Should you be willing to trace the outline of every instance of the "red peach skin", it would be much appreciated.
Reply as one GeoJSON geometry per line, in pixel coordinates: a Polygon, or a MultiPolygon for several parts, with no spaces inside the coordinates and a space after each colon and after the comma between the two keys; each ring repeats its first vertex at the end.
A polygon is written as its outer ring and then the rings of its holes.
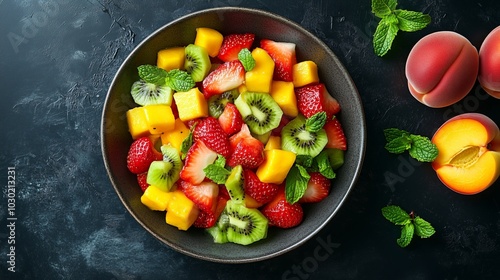
{"type": "Polygon", "coordinates": [[[483,42],[480,49],[479,54],[480,65],[479,72],[478,80],[483,89],[489,94],[494,97],[500,99],[500,26],[490,32],[483,42]]]}
{"type": "Polygon", "coordinates": [[[479,56],[476,48],[463,36],[455,32],[449,31],[440,31],[429,34],[417,42],[410,52],[406,64],[406,76],[408,80],[409,91],[418,101],[430,107],[437,108],[442,108],[453,104],[464,98],[470,91],[476,82],[479,66],[479,56]]]}

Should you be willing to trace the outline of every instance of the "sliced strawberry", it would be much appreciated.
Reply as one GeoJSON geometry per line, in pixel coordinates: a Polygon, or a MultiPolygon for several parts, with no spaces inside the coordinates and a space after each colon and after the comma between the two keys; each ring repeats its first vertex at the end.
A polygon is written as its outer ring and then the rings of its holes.
{"type": "Polygon", "coordinates": [[[228,199],[227,199],[223,197],[219,196],[217,200],[217,205],[215,211],[210,211],[208,212],[204,211],[200,211],[198,216],[194,223],[193,224],[194,227],[201,228],[209,228],[215,225],[220,215],[223,211],[225,208],[228,199]]]}
{"type": "Polygon", "coordinates": [[[322,200],[327,197],[330,191],[331,185],[331,181],[318,172],[311,172],[310,175],[311,176],[308,182],[307,188],[303,196],[299,201],[299,203],[311,203],[318,202],[322,200]]]}
{"type": "Polygon", "coordinates": [[[208,148],[223,156],[226,158],[230,157],[231,151],[228,135],[224,131],[221,126],[218,120],[212,117],[208,117],[199,121],[195,127],[193,131],[193,137],[194,141],[199,140],[203,142],[208,148]]]}
{"type": "Polygon", "coordinates": [[[276,195],[278,193],[279,185],[268,183],[261,182],[255,173],[252,170],[246,169],[244,171],[244,187],[245,193],[249,196],[253,198],[259,203],[265,204],[271,201],[276,195]]]}
{"type": "Polygon", "coordinates": [[[221,65],[213,71],[209,73],[207,77],[203,81],[203,93],[205,98],[208,99],[214,95],[220,94],[226,91],[237,88],[239,86],[245,81],[245,71],[243,66],[239,60],[232,60],[234,61],[226,62],[221,65]]]}
{"type": "Polygon", "coordinates": [[[217,204],[219,190],[219,186],[212,182],[203,182],[197,185],[195,185],[181,179],[178,184],[178,189],[182,191],[186,196],[188,198],[196,204],[201,211],[210,212],[215,212],[217,204]]]}
{"type": "Polygon", "coordinates": [[[295,89],[295,90],[299,112],[308,118],[317,113],[324,111],[327,115],[327,119],[330,119],[341,110],[340,106],[337,100],[329,94],[329,93],[323,83],[316,84],[310,85],[295,89]]]}
{"type": "Polygon", "coordinates": [[[331,120],[327,121],[324,127],[325,130],[327,135],[328,141],[326,148],[334,148],[342,150],[346,150],[347,148],[347,143],[345,135],[342,127],[340,121],[335,117],[331,120]]]}
{"type": "Polygon", "coordinates": [[[252,46],[256,35],[249,33],[245,33],[243,34],[234,34],[226,35],[223,40],[219,53],[217,57],[223,61],[228,62],[226,61],[238,60],[238,54],[241,50],[245,48],[250,49],[252,46]]]}
{"type": "Polygon", "coordinates": [[[205,172],[202,170],[208,165],[213,163],[217,158],[217,153],[206,146],[202,141],[199,140],[194,142],[190,149],[187,152],[183,168],[181,169],[180,176],[181,179],[190,183],[196,185],[200,184],[205,178],[205,172]]]}
{"type": "Polygon", "coordinates": [[[128,152],[127,159],[127,166],[130,172],[137,174],[147,172],[152,161],[158,160],[162,160],[162,155],[159,151],[155,149],[153,141],[148,137],[142,137],[135,140],[131,145],[128,152]]]}
{"type": "Polygon", "coordinates": [[[269,220],[269,226],[275,226],[281,228],[289,228],[294,227],[298,225],[302,222],[303,218],[303,209],[300,203],[296,203],[292,204],[286,201],[284,186],[281,186],[278,193],[272,201],[262,207],[261,210],[262,214],[269,220]]]}
{"type": "Polygon", "coordinates": [[[229,200],[230,198],[230,196],[225,186],[226,185],[219,185],[219,197],[226,198],[224,199],[229,200]]]}
{"type": "Polygon", "coordinates": [[[274,80],[288,81],[289,82],[293,81],[293,70],[292,72],[293,65],[297,63],[295,47],[297,46],[293,43],[283,42],[278,42],[267,39],[260,40],[260,45],[271,57],[275,63],[274,74],[274,80]]]}
{"type": "Polygon", "coordinates": [[[262,142],[252,136],[247,125],[243,124],[240,132],[237,133],[230,137],[229,141],[233,151],[228,163],[229,166],[233,167],[241,164],[243,168],[254,169],[258,167],[264,160],[264,146],[262,142]]]}
{"type": "Polygon", "coordinates": [[[145,172],[143,173],[137,174],[137,179],[139,186],[143,192],[149,187],[149,184],[147,182],[147,172],[145,172]]]}
{"type": "Polygon", "coordinates": [[[243,121],[242,117],[237,108],[234,104],[230,103],[228,103],[225,107],[223,113],[219,116],[218,120],[224,132],[228,135],[232,135],[241,130],[241,126],[243,125],[243,121]]]}

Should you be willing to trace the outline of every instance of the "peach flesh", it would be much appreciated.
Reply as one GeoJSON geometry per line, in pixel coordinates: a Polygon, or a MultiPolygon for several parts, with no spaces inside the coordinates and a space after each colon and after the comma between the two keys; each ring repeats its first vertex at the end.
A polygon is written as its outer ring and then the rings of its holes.
{"type": "Polygon", "coordinates": [[[489,94],[494,97],[500,99],[500,26],[491,31],[487,36],[481,45],[479,53],[480,65],[478,77],[478,80],[483,89],[489,94]]]}
{"type": "Polygon", "coordinates": [[[474,85],[477,77],[479,66],[479,56],[476,48],[463,36],[455,32],[449,31],[440,31],[429,34],[417,42],[410,52],[406,64],[405,73],[408,80],[408,85],[410,93],[420,102],[430,107],[437,108],[441,108],[454,104],[466,96],[470,91],[474,85]]]}

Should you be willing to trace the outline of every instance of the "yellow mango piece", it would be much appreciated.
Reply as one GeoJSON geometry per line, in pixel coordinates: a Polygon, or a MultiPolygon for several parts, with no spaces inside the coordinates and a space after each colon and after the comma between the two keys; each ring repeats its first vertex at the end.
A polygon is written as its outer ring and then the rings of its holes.
{"type": "Polygon", "coordinates": [[[149,127],[147,121],[144,109],[143,107],[136,107],[126,111],[126,115],[129,131],[131,135],[134,140],[141,137],[150,135],[149,127]]]}
{"type": "Polygon", "coordinates": [[[238,86],[237,91],[238,89],[238,93],[241,93],[239,94],[246,92],[247,90],[247,88],[245,84],[240,84],[242,85],[238,86]]]}
{"type": "Polygon", "coordinates": [[[273,60],[270,56],[264,49],[257,47],[252,52],[252,56],[255,61],[255,66],[252,70],[245,72],[245,84],[248,91],[259,92],[270,92],[274,69],[275,64],[273,60]]]}
{"type": "Polygon", "coordinates": [[[151,184],[145,191],[141,197],[141,202],[151,210],[160,211],[164,211],[166,210],[171,199],[174,193],[170,192],[166,192],[151,184]]]}
{"type": "Polygon", "coordinates": [[[197,218],[199,213],[198,207],[188,198],[187,198],[183,192],[179,190],[174,190],[171,198],[167,208],[166,219],[166,223],[176,227],[180,230],[187,230],[194,222],[197,218]]]}
{"type": "Polygon", "coordinates": [[[163,145],[169,144],[176,149],[180,154],[182,143],[187,136],[188,136],[190,132],[189,128],[185,125],[183,121],[179,119],[175,119],[175,126],[173,130],[161,134],[161,141],[163,145]]]}
{"type": "Polygon", "coordinates": [[[214,57],[218,55],[221,46],[223,41],[223,35],[218,31],[211,28],[202,27],[200,28],[196,28],[196,35],[195,39],[194,44],[206,49],[209,56],[214,57]]]}
{"type": "Polygon", "coordinates": [[[164,69],[168,71],[175,69],[184,69],[185,54],[184,47],[173,47],[169,48],[163,49],[157,52],[157,67],[164,69]]]}
{"type": "Polygon", "coordinates": [[[265,150],[281,149],[281,137],[279,136],[275,136],[271,135],[268,140],[264,149],[265,150]]]}
{"type": "Polygon", "coordinates": [[[310,84],[319,82],[318,69],[316,63],[312,61],[306,60],[308,61],[303,61],[293,65],[292,74],[293,72],[293,83],[295,87],[301,87],[310,84]]]}
{"type": "Polygon", "coordinates": [[[207,102],[200,90],[197,87],[185,92],[176,92],[173,96],[178,109],[179,117],[182,121],[186,121],[202,117],[208,117],[208,109],[207,102]]]}
{"type": "Polygon", "coordinates": [[[264,150],[265,159],[263,163],[259,166],[256,172],[257,177],[264,183],[268,183],[281,184],[285,179],[289,171],[293,165],[296,158],[296,154],[292,152],[278,149],[271,150],[264,150]]]}
{"type": "Polygon", "coordinates": [[[149,128],[149,132],[152,134],[160,134],[169,131],[173,130],[175,126],[175,118],[172,110],[170,106],[162,104],[156,105],[149,105],[143,106],[146,118],[147,123],[149,128]]]}
{"type": "Polygon", "coordinates": [[[277,81],[272,81],[270,94],[282,110],[284,114],[290,117],[296,117],[298,114],[298,110],[296,97],[294,89],[294,85],[293,82],[277,81]]]}

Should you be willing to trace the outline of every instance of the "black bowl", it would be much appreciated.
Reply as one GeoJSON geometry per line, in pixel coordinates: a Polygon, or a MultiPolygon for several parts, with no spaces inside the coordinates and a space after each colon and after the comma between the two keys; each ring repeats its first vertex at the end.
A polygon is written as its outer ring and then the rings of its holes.
{"type": "Polygon", "coordinates": [[[149,232],[165,244],[178,251],[190,256],[210,261],[226,263],[239,263],[259,261],[280,255],[299,246],[309,239],[329,222],[344,202],[359,176],[365,152],[366,132],[363,107],[357,90],[346,70],[332,51],[320,40],[297,24],[280,16],[260,10],[230,7],[209,9],[192,13],[167,24],[156,31],[141,42],[123,62],[109,88],[103,111],[101,129],[101,141],[104,163],[113,186],[124,205],[134,218],[149,232]],[[342,122],[348,143],[348,149],[345,155],[345,163],[337,172],[330,195],[322,202],[306,206],[304,222],[296,228],[286,229],[270,228],[266,239],[247,246],[232,244],[215,244],[210,236],[204,230],[192,228],[185,233],[165,223],[164,212],[151,211],[140,202],[142,192],[138,186],[136,176],[130,173],[126,166],[127,151],[132,141],[126,122],[126,111],[135,106],[129,93],[132,83],[138,79],[137,66],[144,64],[155,64],[157,51],[166,47],[181,46],[194,42],[196,27],[211,27],[225,34],[250,32],[256,34],[256,40],[266,38],[278,41],[294,42],[297,46],[297,61],[310,60],[315,61],[318,66],[320,79],[327,87],[330,93],[338,100],[342,107],[339,118],[342,122]]]}

